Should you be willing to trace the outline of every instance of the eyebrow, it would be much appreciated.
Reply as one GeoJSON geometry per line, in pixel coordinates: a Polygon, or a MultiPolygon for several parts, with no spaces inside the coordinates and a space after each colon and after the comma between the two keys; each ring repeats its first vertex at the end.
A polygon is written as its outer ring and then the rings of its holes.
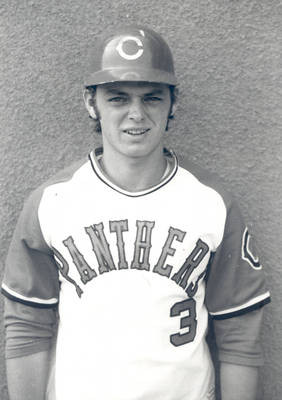
{"type": "Polygon", "coordinates": [[[146,93],[145,96],[150,96],[159,95],[163,94],[163,90],[161,89],[156,89],[149,93],[146,93]]]}
{"type": "MultiPolygon", "coordinates": [[[[121,91],[117,89],[107,89],[107,91],[106,93],[110,95],[110,94],[117,95],[128,95],[131,93],[121,91]]],[[[157,89],[150,92],[141,94],[143,96],[150,96],[159,95],[163,94],[163,90],[161,89],[157,89]]]]}

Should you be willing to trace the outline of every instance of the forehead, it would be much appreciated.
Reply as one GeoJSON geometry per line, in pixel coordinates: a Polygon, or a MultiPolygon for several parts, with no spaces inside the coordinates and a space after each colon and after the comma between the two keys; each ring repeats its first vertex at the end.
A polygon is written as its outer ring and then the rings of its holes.
{"type": "Polygon", "coordinates": [[[165,84],[160,83],[138,82],[114,82],[112,83],[108,83],[97,86],[97,90],[107,94],[108,93],[121,93],[130,94],[139,94],[137,95],[144,94],[142,95],[153,93],[169,93],[169,86],[165,84]]]}

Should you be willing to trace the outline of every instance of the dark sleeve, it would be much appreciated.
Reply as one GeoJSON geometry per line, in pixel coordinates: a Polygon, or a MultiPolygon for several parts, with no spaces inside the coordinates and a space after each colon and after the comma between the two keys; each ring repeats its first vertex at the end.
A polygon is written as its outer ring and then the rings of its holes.
{"type": "Polygon", "coordinates": [[[4,295],[12,300],[36,307],[41,308],[49,308],[56,307],[59,300],[59,280],[58,269],[52,251],[46,243],[42,234],[38,216],[38,210],[42,195],[42,190],[36,190],[30,197],[26,203],[19,218],[10,246],[6,262],[4,277],[1,290],[4,295]]]}
{"type": "Polygon", "coordinates": [[[265,278],[263,268],[259,261],[255,247],[251,237],[236,203],[232,202],[227,208],[227,212],[224,232],[222,240],[211,260],[207,279],[206,298],[205,302],[208,310],[213,319],[225,319],[244,314],[253,310],[259,308],[270,301],[270,295],[265,284],[265,278]]]}
{"type": "Polygon", "coordinates": [[[4,305],[4,323],[6,334],[6,339],[5,348],[6,358],[11,358],[20,357],[43,351],[50,350],[56,336],[57,320],[57,312],[55,308],[51,308],[41,309],[23,304],[19,302],[13,301],[6,298],[4,305]]]}
{"type": "Polygon", "coordinates": [[[260,336],[263,312],[262,308],[250,312],[236,317],[213,321],[216,340],[218,351],[218,355],[219,361],[224,362],[248,366],[259,366],[263,365],[263,355],[260,340],[260,336]]]}

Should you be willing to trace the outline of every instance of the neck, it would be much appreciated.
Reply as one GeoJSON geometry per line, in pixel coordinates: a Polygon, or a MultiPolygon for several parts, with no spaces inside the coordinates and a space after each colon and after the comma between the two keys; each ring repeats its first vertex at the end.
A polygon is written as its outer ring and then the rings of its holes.
{"type": "Polygon", "coordinates": [[[160,151],[152,157],[152,155],[145,157],[128,158],[121,155],[114,157],[109,157],[106,151],[100,161],[100,166],[103,171],[111,181],[123,189],[131,192],[144,190],[159,183],[163,177],[167,164],[163,151],[160,151]]]}

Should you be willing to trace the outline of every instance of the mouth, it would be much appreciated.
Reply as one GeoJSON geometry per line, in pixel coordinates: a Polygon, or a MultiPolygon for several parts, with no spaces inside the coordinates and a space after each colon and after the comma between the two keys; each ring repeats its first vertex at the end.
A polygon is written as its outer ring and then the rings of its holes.
{"type": "Polygon", "coordinates": [[[139,128],[131,128],[133,129],[129,129],[123,130],[123,132],[132,136],[140,136],[148,132],[151,129],[139,128]]]}

